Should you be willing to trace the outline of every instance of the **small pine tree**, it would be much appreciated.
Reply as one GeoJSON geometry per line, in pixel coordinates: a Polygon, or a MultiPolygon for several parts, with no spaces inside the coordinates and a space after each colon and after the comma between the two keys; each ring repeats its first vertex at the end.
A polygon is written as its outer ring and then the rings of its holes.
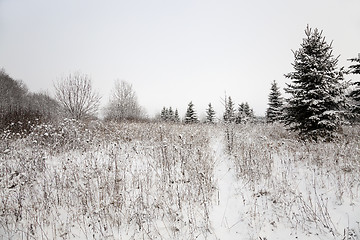
{"type": "Polygon", "coordinates": [[[165,121],[169,121],[169,109],[165,108],[165,121]]]}
{"type": "Polygon", "coordinates": [[[169,106],[168,113],[168,121],[174,122],[174,113],[171,106],[170,108],[169,106]]]}
{"type": "Polygon", "coordinates": [[[340,130],[343,119],[345,113],[344,108],[346,103],[345,92],[346,87],[343,83],[343,76],[344,72],[343,68],[337,70],[338,59],[333,57],[332,52],[332,46],[326,43],[325,39],[316,28],[313,32],[311,28],[307,27],[305,31],[306,37],[301,45],[300,49],[294,52],[295,60],[293,66],[295,71],[285,75],[285,76],[293,81],[292,83],[287,85],[286,92],[291,95],[287,100],[287,104],[285,108],[285,117],[284,121],[290,130],[296,131],[304,138],[309,138],[315,140],[319,138],[330,140],[334,137],[334,133],[340,130]]]}
{"type": "MultiPolygon", "coordinates": [[[[354,89],[352,89],[349,95],[349,96],[351,100],[351,112],[357,116],[354,117],[359,118],[360,112],[360,81],[357,81],[353,83],[354,89]]],[[[348,59],[352,62],[358,63],[357,64],[351,65],[349,68],[349,72],[353,74],[360,74],[360,53],[358,58],[348,59]]]]}
{"type": "Polygon", "coordinates": [[[245,102],[245,113],[248,118],[252,118],[254,117],[254,113],[252,108],[250,108],[250,107],[248,103],[249,102],[245,102]]]}
{"type": "Polygon", "coordinates": [[[178,111],[176,108],[174,115],[174,122],[178,123],[179,121],[180,123],[180,118],[178,112],[178,111]]]}
{"type": "Polygon", "coordinates": [[[186,124],[193,123],[197,123],[198,121],[198,119],[196,113],[194,109],[194,106],[192,102],[191,101],[188,105],[187,111],[185,117],[185,122],[186,124]]]}
{"type": "Polygon", "coordinates": [[[160,114],[160,118],[162,121],[166,121],[167,118],[166,113],[167,115],[167,111],[165,107],[162,108],[164,109],[162,109],[160,114]]]}
{"type": "Polygon", "coordinates": [[[230,96],[229,96],[227,101],[225,97],[225,111],[223,117],[225,123],[228,123],[235,122],[235,115],[234,104],[230,96]]]}
{"type": "Polygon", "coordinates": [[[269,102],[268,104],[269,106],[266,112],[266,118],[268,123],[272,123],[281,120],[283,112],[282,113],[283,108],[283,104],[281,94],[276,82],[275,79],[271,85],[271,90],[268,98],[269,102]]]}
{"type": "Polygon", "coordinates": [[[236,117],[236,122],[237,124],[241,123],[245,123],[250,121],[250,120],[254,118],[254,115],[253,110],[246,101],[245,103],[243,103],[239,104],[238,113],[236,117]]]}
{"type": "Polygon", "coordinates": [[[215,123],[215,112],[211,104],[212,103],[209,103],[208,108],[206,111],[206,123],[215,123]]]}

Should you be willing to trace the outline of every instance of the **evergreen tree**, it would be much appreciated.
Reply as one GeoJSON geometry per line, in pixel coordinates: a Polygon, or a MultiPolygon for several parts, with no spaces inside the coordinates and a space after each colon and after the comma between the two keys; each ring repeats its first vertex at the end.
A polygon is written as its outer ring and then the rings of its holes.
{"type": "Polygon", "coordinates": [[[236,117],[236,123],[245,123],[249,121],[254,118],[254,115],[253,110],[246,101],[245,103],[243,103],[239,104],[238,113],[236,117]]]}
{"type": "Polygon", "coordinates": [[[166,121],[167,117],[167,110],[164,106],[163,109],[162,109],[160,114],[160,118],[162,121],[166,121]]]}
{"type": "Polygon", "coordinates": [[[209,103],[208,108],[206,111],[206,123],[215,123],[215,112],[211,104],[212,103],[209,103]]]}
{"type": "Polygon", "coordinates": [[[333,57],[332,52],[332,46],[326,43],[325,39],[316,28],[313,32],[311,28],[307,27],[305,31],[306,37],[301,45],[300,49],[294,52],[295,60],[293,66],[295,71],[285,75],[285,76],[293,81],[292,83],[287,85],[285,91],[291,95],[287,102],[285,109],[286,114],[284,121],[290,130],[297,131],[304,138],[308,138],[316,140],[320,137],[330,140],[334,137],[334,133],[341,128],[343,121],[345,102],[345,87],[343,76],[344,72],[343,68],[337,70],[338,59],[333,57]]]}
{"type": "Polygon", "coordinates": [[[230,96],[229,96],[227,101],[225,97],[225,111],[223,117],[225,123],[230,123],[235,121],[235,115],[234,104],[230,96]]]}
{"type": "Polygon", "coordinates": [[[198,121],[198,119],[196,113],[194,109],[194,106],[192,102],[191,101],[188,105],[187,111],[185,117],[185,122],[186,124],[193,123],[197,123],[198,121]]]}
{"type": "Polygon", "coordinates": [[[275,79],[271,85],[271,90],[268,98],[269,102],[268,104],[269,106],[266,112],[266,118],[268,123],[276,122],[277,121],[281,120],[281,119],[283,112],[282,113],[283,104],[281,94],[276,82],[275,79]]]}
{"type": "MultiPolygon", "coordinates": [[[[357,82],[353,83],[354,89],[350,92],[349,97],[350,97],[352,101],[351,106],[351,112],[357,115],[356,117],[359,117],[360,113],[360,81],[355,81],[357,82]]],[[[355,62],[356,64],[350,66],[349,68],[349,72],[353,74],[360,74],[360,53],[358,58],[356,58],[350,59],[351,62],[355,62]]]]}
{"type": "Polygon", "coordinates": [[[252,118],[254,117],[254,113],[252,107],[251,109],[248,103],[249,102],[245,102],[244,111],[246,115],[248,118],[252,118]]]}
{"type": "Polygon", "coordinates": [[[165,121],[169,121],[169,111],[166,107],[165,110],[165,118],[164,116],[165,121]]]}
{"type": "Polygon", "coordinates": [[[177,122],[181,121],[179,119],[178,112],[177,115],[176,117],[176,111],[175,114],[172,108],[172,107],[167,108],[165,107],[164,106],[160,114],[160,119],[163,121],[173,122],[177,122]]]}
{"type": "Polygon", "coordinates": [[[174,122],[174,113],[171,106],[170,108],[169,106],[168,115],[168,121],[174,122]]]}
{"type": "Polygon", "coordinates": [[[348,59],[352,62],[358,63],[356,64],[352,65],[348,68],[350,69],[350,73],[356,74],[360,74],[360,54],[359,52],[358,58],[348,59]]]}
{"type": "Polygon", "coordinates": [[[178,123],[179,121],[180,123],[180,118],[178,112],[178,111],[176,108],[174,115],[174,122],[178,123]]]}

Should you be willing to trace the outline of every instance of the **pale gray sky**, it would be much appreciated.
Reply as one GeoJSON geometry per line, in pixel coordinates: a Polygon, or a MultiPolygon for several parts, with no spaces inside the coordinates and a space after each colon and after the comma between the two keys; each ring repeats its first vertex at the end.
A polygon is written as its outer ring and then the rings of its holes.
{"type": "Polygon", "coordinates": [[[278,0],[237,1],[233,0],[180,1],[170,0],[133,0],[125,1],[63,0],[59,1],[41,0],[0,0],[0,67],[4,68],[10,76],[24,81],[31,91],[46,91],[53,92],[53,81],[71,72],[80,71],[91,76],[94,85],[100,92],[103,97],[103,103],[107,102],[115,79],[124,80],[132,84],[138,96],[140,104],[146,108],[150,116],[160,111],[163,106],[178,108],[182,116],[188,104],[192,100],[199,115],[203,115],[208,103],[212,103],[219,116],[224,112],[220,100],[226,92],[237,103],[248,101],[258,115],[263,115],[267,107],[267,99],[271,82],[276,79],[282,88],[288,80],[282,76],[292,70],[293,55],[291,51],[299,48],[307,24],[322,30],[328,42],[333,41],[334,55],[340,55],[340,66],[350,66],[346,59],[356,57],[360,50],[360,0],[304,0],[300,1],[278,0]]]}

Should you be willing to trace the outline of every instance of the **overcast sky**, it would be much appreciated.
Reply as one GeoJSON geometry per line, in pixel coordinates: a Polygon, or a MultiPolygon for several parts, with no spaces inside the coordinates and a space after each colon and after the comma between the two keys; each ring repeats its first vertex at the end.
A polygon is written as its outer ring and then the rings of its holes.
{"type": "Polygon", "coordinates": [[[284,74],[292,71],[293,54],[291,50],[297,50],[302,42],[306,25],[322,30],[328,42],[333,41],[334,56],[340,55],[339,66],[349,66],[348,58],[356,57],[360,50],[360,0],[310,0],[292,1],[286,0],[228,1],[165,0],[161,1],[143,0],[114,1],[66,0],[57,1],[41,0],[0,0],[0,66],[13,78],[23,80],[31,92],[46,91],[53,95],[53,82],[74,71],[80,71],[91,76],[94,86],[103,96],[103,105],[107,102],[116,79],[124,80],[132,84],[138,96],[139,103],[144,106],[150,116],[160,111],[163,106],[178,108],[181,116],[185,114],[187,104],[192,100],[199,115],[203,116],[208,103],[212,103],[219,116],[224,112],[221,100],[225,94],[232,97],[236,104],[247,101],[254,110],[256,115],[264,115],[271,82],[276,79],[282,89],[289,80],[284,78],[284,74]]]}

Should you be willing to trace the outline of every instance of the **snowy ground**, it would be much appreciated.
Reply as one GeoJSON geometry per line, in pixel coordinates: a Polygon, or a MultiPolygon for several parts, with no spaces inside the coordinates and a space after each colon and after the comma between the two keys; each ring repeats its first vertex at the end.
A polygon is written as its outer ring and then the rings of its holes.
{"type": "Polygon", "coordinates": [[[214,176],[217,189],[215,196],[215,202],[212,208],[210,217],[212,224],[212,230],[217,240],[218,239],[239,239],[240,235],[246,237],[247,233],[246,231],[247,227],[243,225],[245,215],[242,214],[243,208],[243,202],[239,193],[239,182],[235,177],[235,173],[234,168],[228,157],[225,153],[225,147],[223,134],[220,134],[212,139],[212,149],[214,150],[215,160],[214,176]]]}
{"type": "Polygon", "coordinates": [[[230,126],[135,124],[87,126],[70,121],[60,127],[42,126],[29,137],[13,139],[8,133],[0,144],[0,239],[263,239],[360,239],[360,161],[359,128],[349,129],[345,138],[335,143],[302,143],[279,126],[253,125],[230,126]]]}
{"type": "Polygon", "coordinates": [[[255,129],[236,129],[232,140],[235,148],[230,154],[226,154],[224,135],[213,138],[212,147],[215,152],[215,169],[214,173],[215,181],[218,187],[216,194],[217,198],[211,212],[212,229],[217,239],[360,239],[360,213],[359,178],[358,143],[347,148],[338,143],[338,147],[324,145],[325,151],[319,152],[316,146],[312,149],[306,154],[298,142],[293,147],[291,142],[284,141],[278,142],[268,140],[263,132],[259,135],[249,133],[255,129]],[[323,164],[312,162],[311,158],[327,157],[329,153],[334,159],[330,158],[322,160],[334,162],[323,164]],[[355,157],[350,160],[351,152],[349,150],[355,148],[355,157]],[[246,164],[249,158],[253,158],[257,163],[246,164]],[[249,150],[253,155],[243,155],[241,160],[241,154],[249,150]],[[267,146],[260,146],[262,141],[267,146]],[[349,151],[346,153],[340,153],[340,151],[349,151]],[[264,175],[259,176],[258,171],[264,175]],[[335,163],[336,158],[339,162],[335,163]]]}

